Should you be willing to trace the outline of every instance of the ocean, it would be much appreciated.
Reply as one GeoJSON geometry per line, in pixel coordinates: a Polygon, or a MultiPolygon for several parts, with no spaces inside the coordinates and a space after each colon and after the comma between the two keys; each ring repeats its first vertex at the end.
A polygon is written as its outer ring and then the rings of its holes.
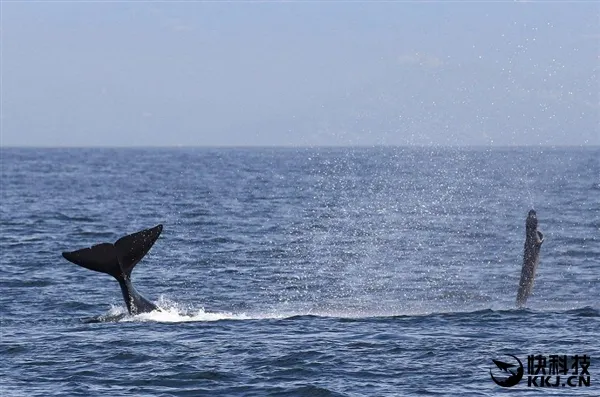
{"type": "Polygon", "coordinates": [[[0,294],[1,337],[0,396],[436,396],[547,395],[600,396],[600,148],[428,148],[374,147],[370,148],[275,148],[1,149],[0,294]],[[83,269],[63,259],[60,253],[115,239],[163,223],[162,236],[133,272],[133,283],[142,294],[164,310],[129,317],[116,281],[107,275],[83,269]],[[544,238],[535,286],[525,309],[516,309],[515,302],[522,262],[526,215],[535,208],[544,238]],[[491,359],[523,367],[523,378],[513,387],[501,387],[492,380],[511,377],[491,359]],[[550,364],[567,355],[568,365],[559,381],[550,364]]]}

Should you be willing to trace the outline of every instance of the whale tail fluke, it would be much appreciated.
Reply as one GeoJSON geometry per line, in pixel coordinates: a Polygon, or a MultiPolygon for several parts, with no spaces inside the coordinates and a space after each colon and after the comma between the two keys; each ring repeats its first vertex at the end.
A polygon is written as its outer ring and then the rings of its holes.
{"type": "Polygon", "coordinates": [[[162,232],[163,226],[160,224],[155,227],[125,236],[117,240],[114,245],[116,252],[117,259],[122,270],[125,275],[130,276],[131,272],[135,266],[149,251],[162,232]]]}
{"type": "Polygon", "coordinates": [[[136,264],[147,254],[162,232],[163,226],[160,224],[152,228],[143,230],[120,238],[114,244],[104,243],[70,252],[63,252],[62,256],[70,262],[91,270],[111,275],[118,281],[129,313],[134,314],[145,313],[160,309],[137,292],[131,282],[131,273],[136,264]]]}
{"type": "Polygon", "coordinates": [[[117,279],[120,279],[122,273],[118,261],[114,245],[110,243],[103,243],[86,248],[70,252],[63,252],[62,256],[69,261],[90,270],[109,274],[117,279]]]}
{"type": "Polygon", "coordinates": [[[108,243],[103,243],[71,252],[63,252],[62,256],[69,261],[90,270],[108,274],[119,280],[129,277],[134,267],[148,252],[158,238],[164,227],[160,224],[152,228],[143,230],[123,237],[117,240],[114,244],[108,243]]]}

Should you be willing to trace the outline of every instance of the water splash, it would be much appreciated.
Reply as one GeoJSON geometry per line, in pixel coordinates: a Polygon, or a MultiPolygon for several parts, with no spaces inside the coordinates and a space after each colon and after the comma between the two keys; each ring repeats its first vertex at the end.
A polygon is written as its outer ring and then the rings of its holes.
{"type": "MultiPolygon", "coordinates": [[[[482,312],[520,312],[512,304],[484,302],[478,305],[432,305],[431,301],[424,305],[414,305],[410,307],[360,307],[349,305],[343,306],[331,305],[322,305],[298,307],[272,307],[267,310],[262,310],[245,312],[213,311],[207,310],[202,306],[197,306],[176,302],[162,296],[155,303],[161,310],[135,315],[130,315],[124,306],[116,305],[111,307],[107,313],[103,315],[82,320],[87,323],[122,322],[146,322],[169,323],[194,322],[211,322],[227,320],[282,320],[308,316],[315,317],[358,320],[365,319],[399,317],[416,317],[444,315],[465,315],[482,312]]],[[[563,304],[555,301],[546,301],[541,305],[535,305],[526,309],[533,313],[567,312],[590,309],[597,315],[598,307],[563,304]]]]}
{"type": "Polygon", "coordinates": [[[114,322],[153,322],[168,323],[191,322],[210,322],[224,320],[243,320],[272,319],[292,317],[275,313],[263,313],[257,314],[237,313],[224,311],[220,312],[207,311],[204,307],[196,308],[190,305],[185,305],[172,301],[161,296],[158,301],[154,302],[160,309],[160,310],[134,315],[130,315],[124,306],[112,306],[106,314],[96,317],[84,319],[83,321],[87,323],[114,322]]]}
{"type": "Polygon", "coordinates": [[[130,321],[143,322],[162,322],[167,323],[190,322],[207,322],[223,320],[248,320],[253,318],[243,313],[217,312],[210,312],[202,308],[195,311],[182,311],[175,307],[168,308],[164,308],[160,311],[155,311],[148,313],[144,313],[137,315],[124,317],[121,321],[126,322],[130,321]]]}

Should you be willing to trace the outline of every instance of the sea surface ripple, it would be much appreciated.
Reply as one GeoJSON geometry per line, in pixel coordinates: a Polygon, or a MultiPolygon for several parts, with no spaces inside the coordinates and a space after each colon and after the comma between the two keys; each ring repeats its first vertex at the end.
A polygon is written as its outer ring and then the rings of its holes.
{"type": "Polygon", "coordinates": [[[1,396],[361,396],[526,394],[600,396],[600,169],[598,148],[374,148],[56,149],[1,149],[0,241],[1,396]],[[61,252],[107,241],[160,223],[164,224],[164,232],[146,258],[135,267],[132,280],[139,291],[163,308],[163,312],[127,316],[117,283],[109,276],[82,269],[62,259],[61,252]],[[533,389],[525,380],[511,389],[500,388],[490,379],[491,359],[515,355],[527,365],[527,355],[586,354],[592,357],[590,387],[533,389]],[[526,214],[535,207],[545,237],[534,292],[523,310],[514,307],[521,268],[526,214]]]}

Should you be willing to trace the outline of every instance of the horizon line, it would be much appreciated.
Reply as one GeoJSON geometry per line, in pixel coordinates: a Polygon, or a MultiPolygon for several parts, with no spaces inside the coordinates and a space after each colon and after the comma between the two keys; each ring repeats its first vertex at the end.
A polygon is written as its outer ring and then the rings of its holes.
{"type": "Polygon", "coordinates": [[[41,145],[4,145],[0,144],[0,150],[7,149],[50,149],[54,150],[59,149],[306,149],[329,148],[420,148],[461,149],[499,149],[522,148],[579,148],[583,149],[590,148],[600,148],[600,143],[596,144],[561,144],[557,145],[547,144],[505,145],[472,145],[468,144],[460,145],[430,144],[425,145],[409,144],[364,144],[300,145],[67,145],[63,146],[41,145]]]}

